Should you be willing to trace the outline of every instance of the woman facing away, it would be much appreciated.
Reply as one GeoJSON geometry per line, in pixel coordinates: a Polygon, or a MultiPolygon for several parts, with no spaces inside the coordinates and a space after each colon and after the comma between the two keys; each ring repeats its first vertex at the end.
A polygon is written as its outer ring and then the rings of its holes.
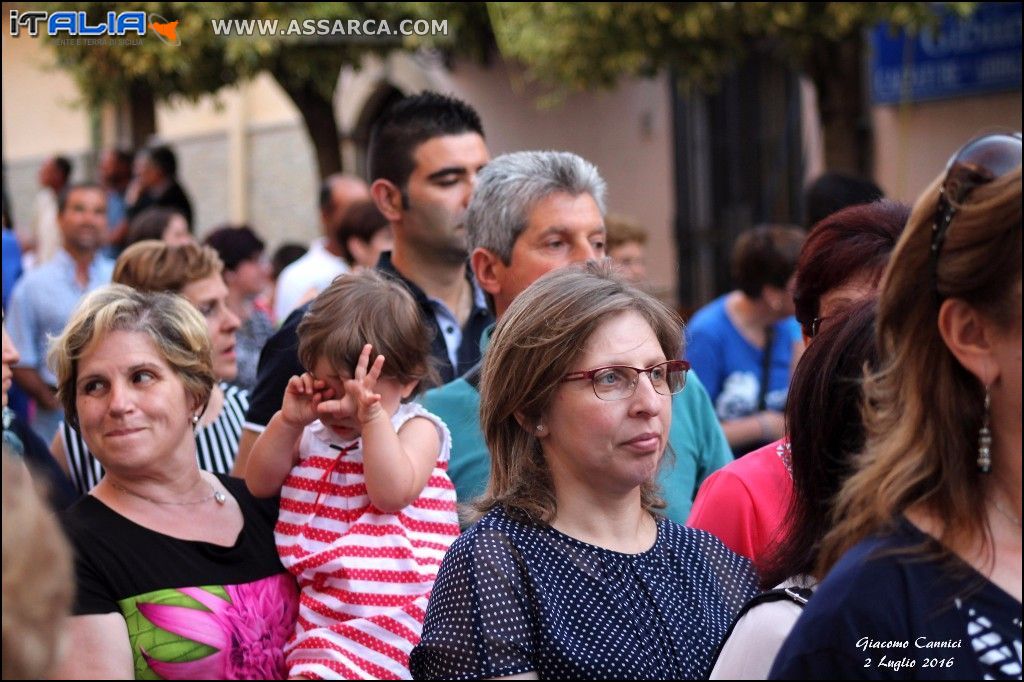
{"type": "Polygon", "coordinates": [[[866,446],[857,470],[842,487],[834,514],[838,524],[823,541],[818,572],[828,573],[775,660],[772,678],[816,679],[862,677],[972,678],[1021,678],[1021,136],[1017,134],[991,134],[971,141],[954,155],[943,174],[919,198],[882,283],[878,320],[880,367],[865,383],[866,446]]]}
{"type": "Polygon", "coordinates": [[[855,304],[821,331],[802,357],[791,382],[786,411],[787,423],[800,426],[791,429],[787,479],[792,481],[791,497],[784,523],[787,532],[768,548],[759,563],[762,587],[769,591],[750,601],[723,646],[710,679],[766,679],[778,651],[822,576],[816,572],[821,541],[833,525],[830,511],[838,491],[853,469],[853,460],[863,447],[865,434],[860,412],[864,369],[877,363],[875,336],[876,302],[868,300],[855,304]]]}
{"type": "Polygon", "coordinates": [[[688,363],[677,359],[682,351],[681,321],[664,305],[613,275],[610,264],[588,263],[584,268],[567,267],[544,276],[517,297],[499,321],[484,361],[481,388],[481,423],[493,461],[487,490],[476,506],[482,517],[454,543],[444,558],[428,607],[422,639],[410,658],[415,678],[475,679],[497,677],[591,679],[597,678],[682,679],[706,677],[713,653],[740,605],[756,592],[752,566],[705,532],[681,527],[657,514],[663,506],[653,481],[664,455],[671,418],[671,396],[684,388],[688,363]]]}
{"type": "MultiPolygon", "coordinates": [[[[228,291],[222,276],[223,263],[212,248],[193,245],[173,246],[149,239],[126,248],[116,262],[112,281],[143,291],[168,291],[180,294],[202,314],[211,343],[213,368],[217,380],[195,432],[200,469],[217,473],[230,473],[234,462],[248,401],[248,393],[231,384],[237,373],[236,343],[239,320],[227,306],[228,291]]],[[[64,467],[80,494],[85,494],[98,483],[104,473],[101,462],[92,454],[81,434],[69,423],[63,423],[50,446],[59,465],[64,467]]]]}
{"type": "Polygon", "coordinates": [[[272,537],[277,501],[261,502],[248,493],[243,481],[199,469],[194,432],[215,383],[208,329],[199,311],[179,296],[109,284],[86,297],[51,348],[50,359],[58,378],[58,394],[70,422],[76,426],[106,473],[99,483],[65,513],[62,520],[74,552],[76,593],[67,655],[56,679],[274,679],[285,674],[283,649],[294,625],[297,603],[296,583],[279,562],[272,537]]]}

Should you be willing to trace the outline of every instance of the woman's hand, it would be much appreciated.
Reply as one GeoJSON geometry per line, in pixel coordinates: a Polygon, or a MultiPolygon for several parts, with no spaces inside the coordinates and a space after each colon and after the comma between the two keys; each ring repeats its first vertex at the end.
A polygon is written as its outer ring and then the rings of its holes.
{"type": "Polygon", "coordinates": [[[317,407],[323,401],[333,397],[333,390],[328,387],[324,381],[313,377],[310,373],[306,372],[300,376],[294,376],[288,381],[281,408],[281,415],[286,424],[295,428],[303,428],[317,419],[318,415],[317,407]]]}
{"type": "Polygon", "coordinates": [[[345,391],[352,399],[356,407],[356,417],[361,424],[365,424],[382,416],[388,418],[381,404],[381,395],[375,392],[376,384],[380,376],[385,359],[383,355],[378,355],[372,366],[368,366],[372,348],[372,344],[365,344],[361,353],[354,372],[354,379],[344,381],[345,391]]]}

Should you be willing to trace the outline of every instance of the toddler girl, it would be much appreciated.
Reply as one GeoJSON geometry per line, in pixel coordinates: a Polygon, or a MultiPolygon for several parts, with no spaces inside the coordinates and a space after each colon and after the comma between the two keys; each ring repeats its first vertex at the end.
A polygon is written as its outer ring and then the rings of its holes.
{"type": "Polygon", "coordinates": [[[415,403],[407,402],[430,372],[430,339],[415,301],[402,284],[373,271],[340,277],[317,297],[298,328],[299,357],[307,373],[290,378],[281,407],[254,445],[246,472],[247,485],[256,496],[281,495],[280,510],[275,536],[282,563],[296,576],[302,593],[296,631],[285,650],[290,677],[320,678],[409,678],[408,656],[419,640],[426,605],[443,555],[458,534],[455,491],[446,472],[451,438],[445,423],[415,403]]]}

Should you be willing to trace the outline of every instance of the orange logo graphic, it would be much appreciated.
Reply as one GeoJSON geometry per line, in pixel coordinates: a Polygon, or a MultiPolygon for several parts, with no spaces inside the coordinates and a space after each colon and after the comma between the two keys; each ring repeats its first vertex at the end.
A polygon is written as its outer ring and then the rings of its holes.
{"type": "Polygon", "coordinates": [[[180,46],[181,42],[177,35],[178,20],[171,22],[160,16],[151,14],[150,17],[150,27],[164,43],[176,46],[180,46]]]}

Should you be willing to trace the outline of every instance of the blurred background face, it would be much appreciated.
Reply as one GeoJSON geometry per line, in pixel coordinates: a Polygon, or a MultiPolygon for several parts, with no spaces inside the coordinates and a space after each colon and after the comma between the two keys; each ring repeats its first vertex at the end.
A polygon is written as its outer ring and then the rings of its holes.
{"type": "Polygon", "coordinates": [[[225,272],[225,280],[232,291],[246,298],[251,298],[263,293],[270,281],[270,268],[261,252],[239,263],[233,272],[225,272]]]}
{"type": "Polygon", "coordinates": [[[80,187],[72,190],[67,197],[63,211],[58,215],[58,221],[64,240],[65,245],[69,250],[82,251],[94,250],[102,246],[107,230],[107,218],[106,195],[101,189],[88,187],[80,187]]]}
{"type": "Polygon", "coordinates": [[[37,178],[39,184],[43,186],[54,188],[58,187],[60,183],[60,172],[54,159],[48,159],[40,168],[37,178]]]}
{"type": "Polygon", "coordinates": [[[188,228],[188,224],[185,218],[179,214],[175,214],[170,219],[162,234],[162,240],[170,245],[177,246],[197,243],[188,228]]]}
{"type": "Polygon", "coordinates": [[[237,376],[236,332],[240,325],[240,320],[227,306],[228,288],[219,274],[214,274],[205,278],[193,281],[183,287],[180,293],[196,307],[205,319],[210,337],[214,373],[219,380],[230,381],[237,376]]]}
{"type": "Polygon", "coordinates": [[[134,178],[138,182],[141,189],[147,190],[156,186],[162,179],[162,175],[160,171],[151,161],[147,154],[143,153],[137,156],[134,165],[134,178]]]}
{"type": "Polygon", "coordinates": [[[370,269],[376,267],[381,253],[392,250],[394,245],[394,235],[389,225],[375,232],[368,243],[356,237],[349,238],[347,245],[349,252],[352,256],[355,264],[363,268],[370,269]]]}
{"type": "Polygon", "coordinates": [[[645,283],[647,279],[645,249],[643,245],[638,242],[633,241],[623,243],[609,250],[608,255],[616,264],[630,283],[637,285],[645,283]]]}

